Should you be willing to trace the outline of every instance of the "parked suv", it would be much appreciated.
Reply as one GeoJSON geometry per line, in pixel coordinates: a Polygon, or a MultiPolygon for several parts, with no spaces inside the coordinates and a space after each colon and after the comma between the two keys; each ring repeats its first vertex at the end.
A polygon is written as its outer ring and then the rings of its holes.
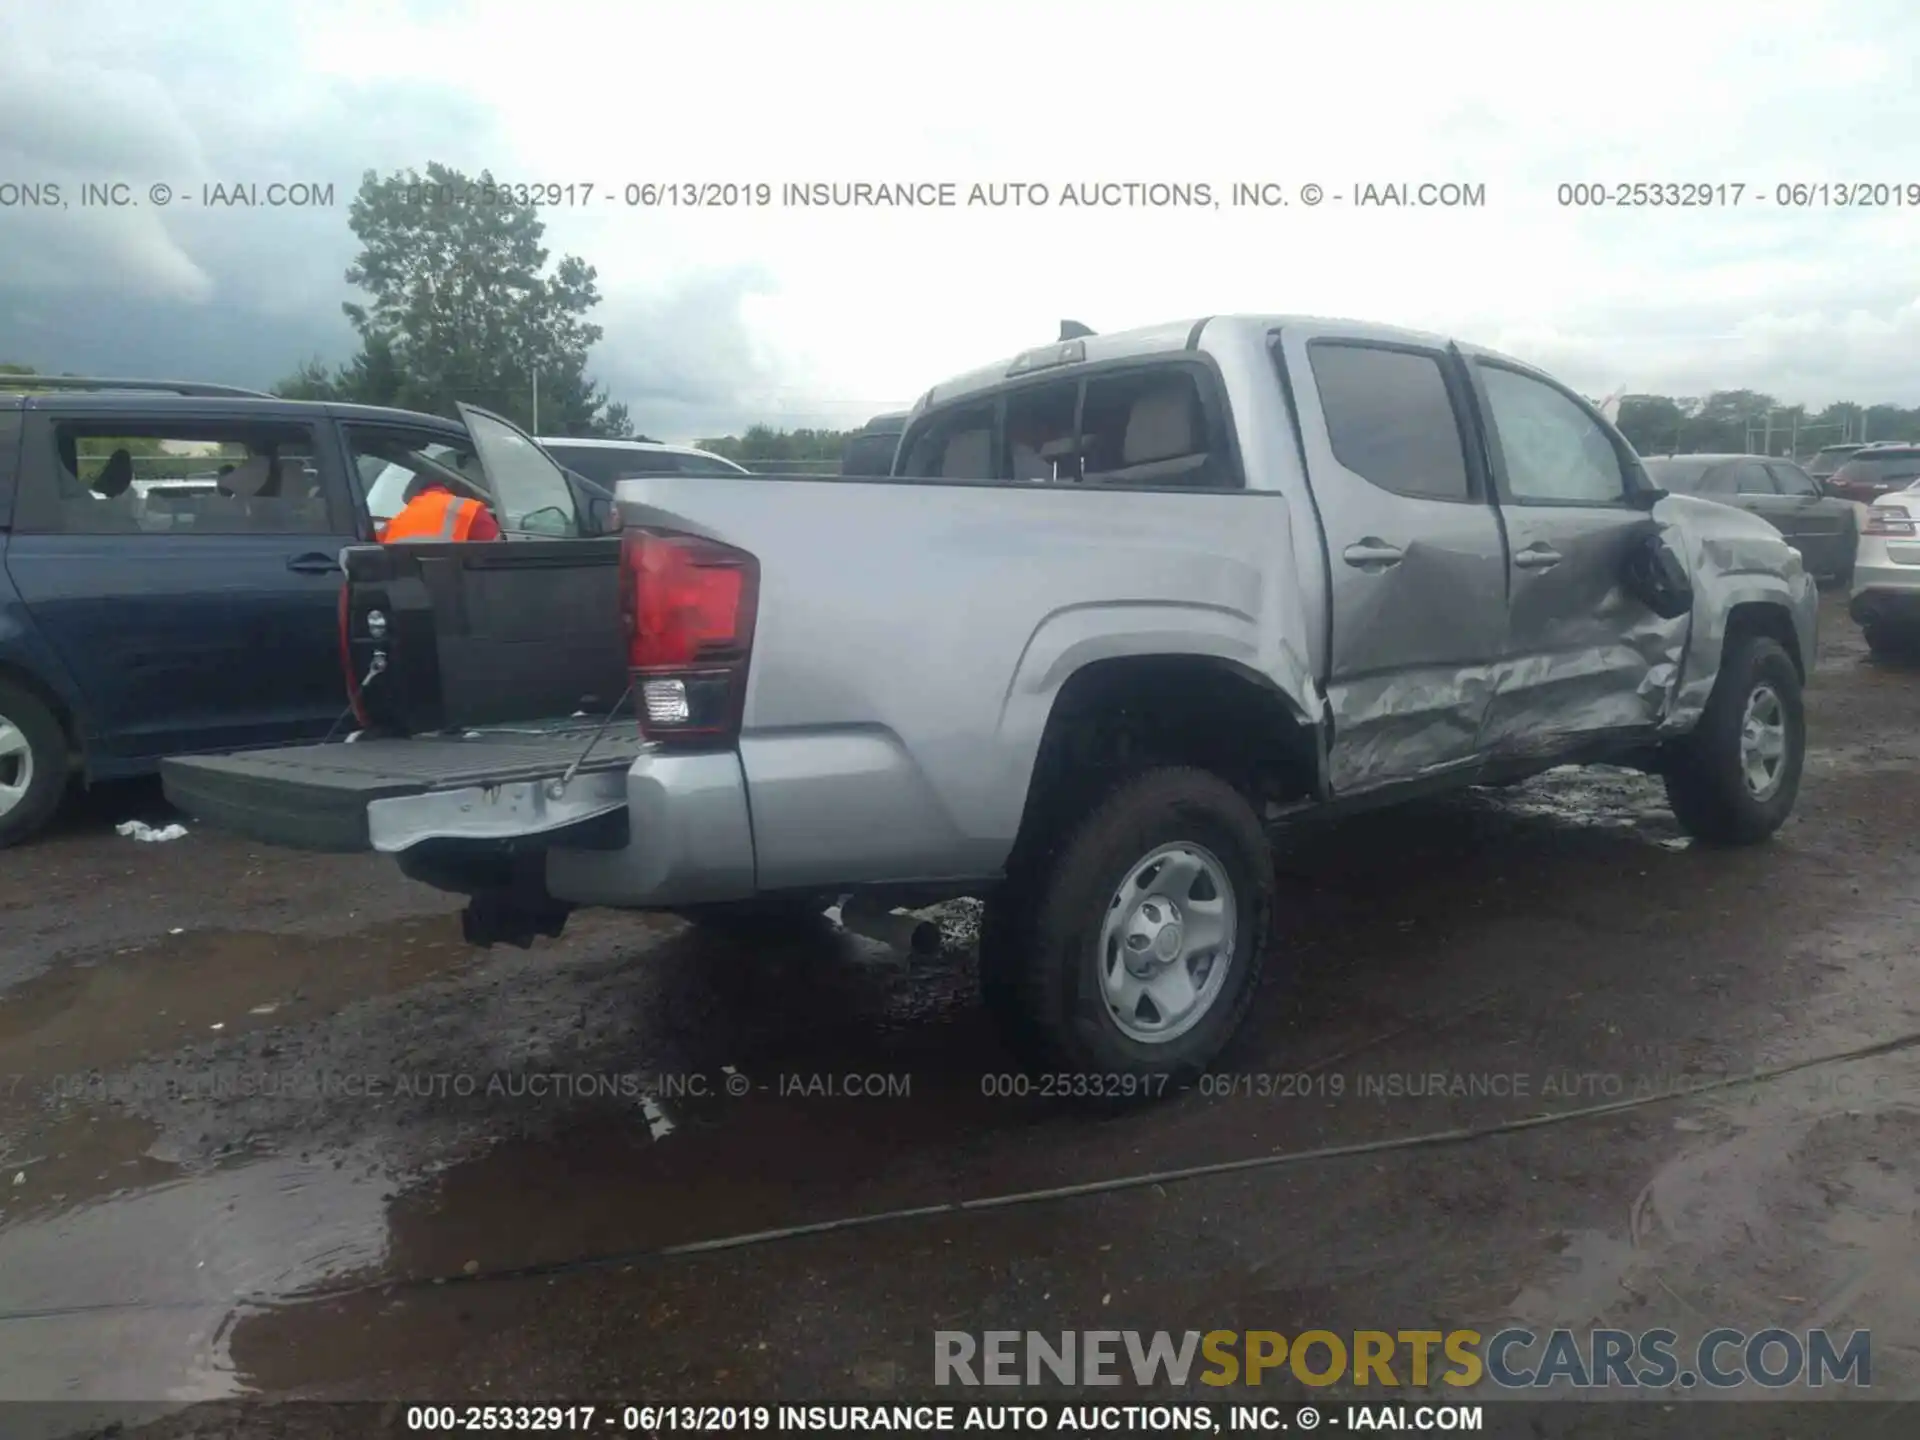
{"type": "Polygon", "coordinates": [[[1828,493],[1865,505],[1871,505],[1882,496],[1906,489],[1920,474],[1920,444],[1877,443],[1863,447],[1843,463],[1824,483],[1828,493]]]}
{"type": "Polygon", "coordinates": [[[75,774],[84,782],[152,773],[162,756],[320,739],[340,727],[348,697],[339,664],[340,551],[373,539],[373,522],[397,512],[411,489],[431,477],[490,505],[509,539],[594,534],[612,512],[609,491],[525,462],[533,447],[496,416],[461,406],[462,422],[393,409],[294,401],[227,387],[163,382],[0,377],[0,847],[27,838],[55,813],[75,774]]]}
{"type": "Polygon", "coordinates": [[[935,387],[912,412],[890,477],[648,477],[620,483],[621,537],[527,546],[495,563],[453,546],[349,551],[345,643],[354,670],[382,668],[365,698],[390,733],[358,743],[168,761],[166,791],[186,811],[266,840],[393,853],[408,874],[469,897],[467,935],[481,942],[558,933],[572,906],[601,905],[717,916],[849,896],[863,908],[985,896],[979,958],[985,1000],[1018,1054],[1049,1073],[1076,1073],[1099,1094],[1153,1094],[1211,1061],[1247,1014],[1264,964],[1295,965],[1267,830],[1466,784],[1517,779],[1566,763],[1629,763],[1662,775],[1679,823],[1711,843],[1754,844],[1783,824],[1796,800],[1806,740],[1800,688],[1814,668],[1816,591],[1797,554],[1764,519],[1654,487],[1627,441],[1579,394],[1523,363],[1436,336],[1357,323],[1253,314],[1070,339],[1010,357],[935,387]]]}
{"type": "Polygon", "coordinates": [[[1841,465],[1866,446],[1866,442],[1851,442],[1824,446],[1812,454],[1805,463],[1805,471],[1817,481],[1823,482],[1833,475],[1841,465]]]}

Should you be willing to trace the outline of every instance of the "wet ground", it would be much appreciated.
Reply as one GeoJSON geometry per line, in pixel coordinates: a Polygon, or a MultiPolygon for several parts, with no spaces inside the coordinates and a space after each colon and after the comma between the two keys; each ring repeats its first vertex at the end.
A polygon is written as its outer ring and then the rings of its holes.
{"type": "Polygon", "coordinates": [[[1214,1081],[1144,1111],[1092,1114],[1016,1083],[974,1000],[968,906],[948,911],[945,954],[910,966],[832,926],[729,938],[666,919],[592,913],[529,952],[465,948],[451,898],[404,882],[384,860],[280,853],[201,830],[154,845],[116,835],[115,821],[171,818],[151,788],[103,790],[49,838],[0,862],[0,1399],[167,1402],[153,1434],[210,1428],[231,1397],[886,1400],[927,1391],[936,1330],[1437,1329],[1537,1326],[1871,1328],[1875,1395],[1920,1398],[1920,1052],[1899,1052],[1713,1092],[1715,1080],[1920,1032],[1920,897],[1912,878],[1920,793],[1920,672],[1872,662],[1832,597],[1809,712],[1813,747],[1798,814],[1768,847],[1714,853],[1681,838],[1653,780],[1620,771],[1575,772],[1302,833],[1282,847],[1281,945],[1245,1033],[1214,1081]],[[708,1248],[698,1242],[1255,1157],[1274,1166],[708,1248]],[[1501,1133],[1400,1142],[1637,1098],[1658,1102],[1501,1133]]]}

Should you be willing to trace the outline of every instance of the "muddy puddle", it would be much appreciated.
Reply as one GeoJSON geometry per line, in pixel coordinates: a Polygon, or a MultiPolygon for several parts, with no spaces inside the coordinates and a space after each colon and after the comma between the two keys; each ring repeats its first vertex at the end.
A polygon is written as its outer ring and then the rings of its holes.
{"type": "Polygon", "coordinates": [[[235,1394],[240,1388],[226,1350],[239,1296],[276,1296],[381,1262],[388,1248],[385,1203],[389,1188],[363,1156],[315,1164],[279,1158],[179,1181],[0,1229],[0,1393],[10,1400],[193,1401],[235,1394]]]}
{"type": "Polygon", "coordinates": [[[1666,850],[1686,850],[1692,843],[1675,822],[1660,778],[1633,770],[1609,766],[1569,767],[1558,768],[1511,787],[1473,792],[1478,801],[1494,811],[1556,822],[1564,826],[1607,830],[1666,850]]]}
{"type": "MultiPolygon", "coordinates": [[[[1751,1333],[1775,1326],[1800,1335],[1824,1328],[1840,1349],[1856,1330],[1870,1332],[1872,1393],[1880,1399],[1920,1397],[1920,1061],[1892,1057],[1798,1075],[1682,1108],[1669,1118],[1679,1152],[1656,1168],[1613,1227],[1564,1233],[1555,1259],[1516,1295],[1496,1323],[1518,1323],[1540,1331],[1557,1328],[1673,1329],[1683,1359],[1706,1332],[1724,1326],[1751,1333]]],[[[1729,1393],[1744,1401],[1776,1398],[1765,1386],[1747,1385],[1729,1393]]]]}
{"type": "Polygon", "coordinates": [[[256,1030],[306,1021],[343,1004],[404,989],[468,961],[476,953],[462,941],[454,916],[392,922],[340,937],[179,928],[148,943],[65,961],[0,995],[0,1069],[27,1082],[78,1076],[115,1067],[150,1051],[227,1039],[256,1030]]]}

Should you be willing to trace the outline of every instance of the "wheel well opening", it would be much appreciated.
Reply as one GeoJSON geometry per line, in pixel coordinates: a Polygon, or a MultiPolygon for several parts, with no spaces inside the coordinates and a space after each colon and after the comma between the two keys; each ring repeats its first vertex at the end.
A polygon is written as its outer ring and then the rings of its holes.
{"type": "Polygon", "coordinates": [[[1097,794],[1127,775],[1152,766],[1189,765],[1216,773],[1247,795],[1257,808],[1314,794],[1317,754],[1313,733],[1280,691],[1230,662],[1205,656],[1148,656],[1095,662],[1074,673],[1056,696],[1040,743],[1015,851],[1020,854],[1048,840],[1058,819],[1075,815],[1097,794]]]}
{"type": "Polygon", "coordinates": [[[1800,651],[1799,639],[1791,617],[1783,606],[1766,601],[1748,601],[1736,605],[1730,610],[1726,625],[1726,636],[1729,641],[1737,635],[1756,635],[1775,640],[1786,650],[1803,685],[1807,679],[1804,658],[1800,651]]]}

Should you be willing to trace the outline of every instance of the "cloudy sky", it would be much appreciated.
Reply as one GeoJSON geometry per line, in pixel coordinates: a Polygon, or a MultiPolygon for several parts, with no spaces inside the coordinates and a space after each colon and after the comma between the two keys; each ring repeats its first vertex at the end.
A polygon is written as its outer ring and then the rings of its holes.
{"type": "Polygon", "coordinates": [[[1745,386],[1816,405],[1838,398],[1920,405],[1920,6],[1891,3],[1427,4],[1135,3],[606,3],[566,0],[311,0],[297,7],[219,0],[68,0],[0,6],[0,344],[0,357],[41,367],[269,384],[311,356],[346,357],[347,205],[362,173],[442,163],[505,180],[593,184],[593,203],[549,212],[548,244],[597,266],[604,298],[594,370],[649,433],[683,439],[752,423],[849,425],[910,400],[940,377],[1051,338],[1063,316],[1106,330],[1229,310],[1335,314],[1441,330],[1518,354],[1587,389],[1689,394],[1745,386]],[[861,180],[1047,185],[1137,181],[1280,184],[1295,200],[1282,209],[966,208],[915,211],[628,208],[625,185],[861,180]],[[1679,210],[1562,207],[1562,183],[1743,185],[1742,204],[1679,210]],[[198,187],[216,181],[332,184],[331,208],[207,210],[198,187]],[[1446,181],[1485,185],[1478,209],[1358,209],[1356,185],[1446,181]],[[1781,206],[1777,185],[1893,185],[1900,207],[1781,206]],[[81,182],[174,187],[172,204],[83,209],[74,198],[81,182]],[[34,184],[61,186],[65,207],[23,202],[34,184]],[[1297,197],[1310,182],[1328,197],[1310,210],[1297,197]]]}

